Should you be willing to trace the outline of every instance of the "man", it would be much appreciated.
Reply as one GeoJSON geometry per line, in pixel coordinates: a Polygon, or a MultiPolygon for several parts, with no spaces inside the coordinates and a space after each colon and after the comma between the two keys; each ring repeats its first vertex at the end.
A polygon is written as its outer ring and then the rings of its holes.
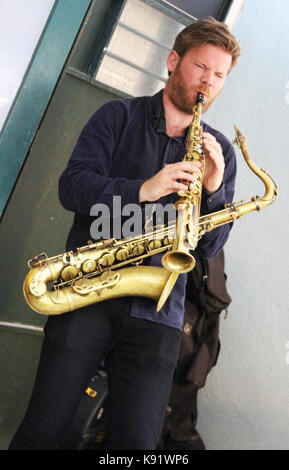
{"type": "MultiPolygon", "coordinates": [[[[11,444],[9,449],[54,449],[59,447],[80,400],[84,388],[104,358],[109,378],[108,425],[106,449],[155,449],[164,419],[173,375],[178,355],[183,318],[186,275],[180,275],[168,300],[157,314],[155,302],[147,298],[135,297],[109,300],[60,316],[49,318],[45,330],[45,338],[32,398],[25,417],[11,444]]],[[[185,153],[186,137],[197,93],[202,92],[205,97],[204,109],[208,108],[222,90],[228,74],[236,62],[239,52],[239,45],[226,26],[211,19],[196,22],[179,34],[167,59],[169,78],[165,89],[154,96],[113,101],[101,107],[91,118],[80,135],[66,169],[60,178],[59,191],[60,200],[65,208],[75,212],[74,222],[67,240],[67,250],[73,250],[87,243],[94,218],[90,215],[91,207],[97,203],[106,204],[112,211],[114,195],[121,196],[121,210],[128,203],[146,204],[155,201],[164,205],[175,202],[178,197],[177,192],[187,187],[181,180],[194,181],[194,174],[200,170],[197,162],[182,162],[185,153]]],[[[234,151],[229,141],[220,133],[204,124],[203,142],[207,153],[203,183],[202,213],[220,209],[233,198],[236,165],[234,151]]],[[[225,225],[207,234],[200,240],[197,250],[201,257],[215,256],[223,247],[229,235],[230,225],[225,225]]],[[[161,266],[161,256],[155,255],[147,263],[161,266]]],[[[112,219],[120,216],[112,213],[112,219]]]]}

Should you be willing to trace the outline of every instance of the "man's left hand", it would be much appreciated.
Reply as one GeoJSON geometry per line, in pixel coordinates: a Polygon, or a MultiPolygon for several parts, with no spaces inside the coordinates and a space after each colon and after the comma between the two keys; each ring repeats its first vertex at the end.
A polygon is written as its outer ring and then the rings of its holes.
{"type": "Polygon", "coordinates": [[[209,193],[213,193],[217,191],[220,187],[222,183],[223,179],[225,166],[223,154],[221,145],[217,141],[215,137],[211,133],[203,132],[203,144],[206,151],[205,164],[205,173],[203,179],[203,185],[209,193]]]}

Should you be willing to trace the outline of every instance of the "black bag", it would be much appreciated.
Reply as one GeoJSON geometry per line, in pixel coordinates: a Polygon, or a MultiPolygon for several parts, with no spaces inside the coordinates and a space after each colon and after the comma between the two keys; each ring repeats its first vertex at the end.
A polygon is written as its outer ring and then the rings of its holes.
{"type": "Polygon", "coordinates": [[[212,367],[216,365],[220,350],[219,331],[219,313],[230,305],[231,299],[227,291],[226,284],[226,276],[224,272],[224,253],[222,250],[216,257],[208,259],[201,259],[195,256],[196,264],[194,270],[188,273],[187,278],[186,296],[183,329],[179,356],[174,378],[174,383],[180,385],[184,384],[188,381],[198,388],[204,387],[207,376],[212,367]]]}
{"type": "Polygon", "coordinates": [[[61,450],[101,450],[104,442],[107,421],[106,420],[106,404],[108,391],[107,384],[107,373],[103,370],[99,370],[91,379],[85,391],[73,420],[68,430],[61,446],[61,450]]]}
{"type": "Polygon", "coordinates": [[[223,250],[213,258],[201,259],[195,256],[196,262],[196,266],[187,276],[187,281],[186,298],[192,303],[200,307],[208,313],[219,313],[228,307],[231,302],[231,298],[227,292],[226,281],[226,275],[224,271],[224,253],[223,250]]]}

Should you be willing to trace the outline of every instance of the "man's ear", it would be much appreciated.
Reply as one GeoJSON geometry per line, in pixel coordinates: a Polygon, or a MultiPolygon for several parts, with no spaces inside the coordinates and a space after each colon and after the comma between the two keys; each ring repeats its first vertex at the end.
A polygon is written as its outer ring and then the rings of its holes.
{"type": "Polygon", "coordinates": [[[168,72],[173,72],[175,69],[180,59],[180,57],[178,53],[174,50],[171,50],[169,54],[168,53],[167,62],[167,66],[168,72]]]}

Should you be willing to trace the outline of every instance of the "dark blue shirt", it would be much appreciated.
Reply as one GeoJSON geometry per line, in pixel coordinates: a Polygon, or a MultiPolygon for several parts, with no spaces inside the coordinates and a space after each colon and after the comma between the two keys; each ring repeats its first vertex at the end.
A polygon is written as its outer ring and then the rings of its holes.
{"type": "MultiPolygon", "coordinates": [[[[92,206],[101,203],[107,205],[112,212],[113,206],[113,196],[121,196],[121,205],[117,214],[111,214],[114,219],[119,218],[122,224],[124,219],[119,214],[125,205],[131,203],[139,204],[139,191],[142,183],[161,170],[166,163],[172,163],[183,160],[186,144],[186,137],[169,137],[166,133],[166,126],[163,108],[162,91],[151,97],[144,97],[116,100],[103,105],[90,119],[81,133],[66,168],[59,180],[59,198],[65,209],[75,212],[74,222],[68,237],[66,249],[73,250],[86,244],[91,238],[90,228],[95,217],[90,215],[92,206]]],[[[182,325],[186,280],[186,274],[181,274],[178,279],[168,300],[160,311],[156,313],[156,304],[150,299],[142,297],[134,297],[131,302],[131,315],[181,329],[182,325]]],[[[202,214],[214,212],[223,208],[225,204],[233,201],[236,172],[236,160],[233,146],[224,135],[202,122],[203,130],[214,135],[222,147],[225,161],[225,170],[223,183],[218,191],[209,195],[203,188],[201,210],[202,214]]],[[[196,250],[198,255],[206,258],[214,256],[222,249],[229,235],[231,224],[226,224],[204,235],[199,242],[196,250]]],[[[178,198],[177,194],[171,194],[155,202],[164,204],[175,202],[178,198]]],[[[161,266],[162,253],[149,258],[145,263],[161,266]]]]}

